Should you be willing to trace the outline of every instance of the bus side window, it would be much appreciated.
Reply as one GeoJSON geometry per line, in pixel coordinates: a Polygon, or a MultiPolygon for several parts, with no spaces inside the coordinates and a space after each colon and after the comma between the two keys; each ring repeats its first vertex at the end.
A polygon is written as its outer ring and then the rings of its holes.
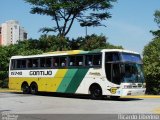
{"type": "Polygon", "coordinates": [[[86,55],[86,57],[85,62],[86,66],[93,66],[93,55],[86,55]]]}
{"type": "Polygon", "coordinates": [[[68,60],[69,60],[68,64],[69,62],[69,66],[76,66],[76,57],[74,56],[69,56],[68,60]]]}
{"type": "Polygon", "coordinates": [[[69,56],[69,60],[68,58],[69,62],[69,66],[83,66],[83,56],[69,56]]]}
{"type": "Polygon", "coordinates": [[[14,63],[15,65],[14,64],[14,69],[17,68],[17,69],[26,68],[26,60],[24,59],[21,59],[17,60],[13,60],[15,61],[14,63]]]}
{"type": "Polygon", "coordinates": [[[47,67],[51,67],[51,63],[53,62],[51,62],[52,60],[53,59],[48,57],[48,58],[43,57],[45,58],[40,58],[40,67],[43,68],[47,67]]]}
{"type": "Polygon", "coordinates": [[[40,58],[40,67],[46,67],[45,64],[45,58],[40,58]]]}
{"type": "Polygon", "coordinates": [[[11,70],[15,69],[16,67],[16,60],[11,60],[11,70]]]}
{"type": "Polygon", "coordinates": [[[21,62],[21,68],[26,68],[26,60],[24,58],[21,62]]]}
{"type": "Polygon", "coordinates": [[[112,64],[112,70],[113,68],[112,73],[112,82],[116,84],[120,84],[121,80],[120,66],[119,64],[112,64]]]}
{"type": "Polygon", "coordinates": [[[21,60],[17,60],[17,64],[16,68],[19,68],[17,69],[21,68],[21,60]]]}
{"type": "Polygon", "coordinates": [[[93,58],[93,65],[97,66],[100,65],[101,65],[102,57],[101,53],[100,55],[94,55],[93,58]]]}
{"type": "Polygon", "coordinates": [[[106,53],[105,56],[105,61],[108,62],[115,61],[119,61],[120,59],[119,53],[113,52],[109,53],[106,53]]]}
{"type": "Polygon", "coordinates": [[[79,66],[83,66],[83,56],[76,56],[76,65],[79,66]]]}
{"type": "Polygon", "coordinates": [[[38,67],[38,59],[32,59],[32,67],[34,68],[38,67]]]}
{"type": "Polygon", "coordinates": [[[28,59],[27,62],[27,66],[28,68],[32,68],[32,63],[33,65],[32,60],[33,59],[28,59]]]}
{"type": "Polygon", "coordinates": [[[57,67],[61,65],[59,65],[60,60],[59,62],[59,57],[54,57],[53,60],[53,67],[57,67]]]}
{"type": "Polygon", "coordinates": [[[60,63],[61,67],[66,67],[67,63],[67,57],[60,57],[60,63]]]}
{"type": "Polygon", "coordinates": [[[46,64],[45,62],[46,66],[47,67],[51,67],[51,63],[52,59],[50,58],[46,58],[46,64]]]}

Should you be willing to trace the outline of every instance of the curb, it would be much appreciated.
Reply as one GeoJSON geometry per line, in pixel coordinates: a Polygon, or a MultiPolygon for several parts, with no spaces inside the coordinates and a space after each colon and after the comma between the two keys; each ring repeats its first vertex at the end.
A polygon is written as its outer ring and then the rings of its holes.
{"type": "Polygon", "coordinates": [[[160,95],[144,95],[140,96],[126,96],[120,98],[160,98],[160,95]]]}
{"type": "Polygon", "coordinates": [[[0,90],[0,94],[2,92],[4,93],[7,92],[5,93],[10,92],[21,92],[21,90],[11,90],[5,89],[7,90],[0,90]]]}

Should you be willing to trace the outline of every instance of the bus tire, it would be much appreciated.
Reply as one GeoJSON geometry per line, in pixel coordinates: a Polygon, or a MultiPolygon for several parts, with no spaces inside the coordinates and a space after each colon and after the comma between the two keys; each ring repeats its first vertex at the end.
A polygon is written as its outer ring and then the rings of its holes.
{"type": "Polygon", "coordinates": [[[97,99],[95,100],[100,99],[102,99],[102,91],[101,87],[97,84],[93,84],[93,86],[92,84],[89,90],[90,90],[90,95],[91,99],[97,99]]]}
{"type": "Polygon", "coordinates": [[[21,87],[21,89],[24,95],[25,94],[29,94],[30,93],[30,89],[28,83],[26,82],[24,82],[21,87]]]}
{"type": "Polygon", "coordinates": [[[38,86],[35,82],[31,83],[30,88],[30,90],[31,94],[35,94],[34,95],[38,94],[38,86]]]}

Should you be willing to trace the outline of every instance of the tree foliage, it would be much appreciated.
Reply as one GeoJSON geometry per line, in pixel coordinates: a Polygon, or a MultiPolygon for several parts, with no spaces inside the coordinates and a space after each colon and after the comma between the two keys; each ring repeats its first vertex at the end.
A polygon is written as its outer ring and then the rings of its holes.
{"type": "Polygon", "coordinates": [[[151,33],[156,37],[159,38],[160,36],[160,10],[156,10],[154,14],[154,18],[155,16],[154,20],[157,24],[158,28],[158,30],[154,31],[152,29],[151,33]]]}
{"type": "Polygon", "coordinates": [[[154,20],[157,24],[160,29],[160,10],[156,10],[154,14],[155,17],[154,20]]]}
{"type": "Polygon", "coordinates": [[[60,36],[57,37],[53,35],[45,35],[47,34],[43,35],[39,38],[39,49],[41,49],[45,52],[52,51],[58,51],[65,50],[69,49],[68,42],[69,40],[67,38],[59,37],[60,36]]]}
{"type": "Polygon", "coordinates": [[[112,8],[112,4],[111,3],[117,1],[115,0],[25,0],[26,2],[31,4],[33,6],[31,10],[31,13],[34,14],[39,14],[44,15],[51,16],[52,20],[55,21],[56,24],[57,25],[51,28],[45,27],[47,28],[43,28],[39,31],[46,32],[50,32],[50,31],[54,32],[58,32],[58,35],[63,37],[67,35],[70,30],[72,26],[74,21],[77,20],[80,24],[82,26],[101,26],[103,25],[101,21],[105,20],[111,17],[110,12],[109,14],[108,9],[112,8]]]}
{"type": "Polygon", "coordinates": [[[152,94],[160,94],[160,38],[155,38],[154,40],[150,42],[146,47],[145,45],[143,56],[144,54],[144,59],[143,57],[144,63],[144,68],[145,68],[144,70],[146,78],[147,92],[147,93],[152,94]]]}
{"type": "Polygon", "coordinates": [[[70,45],[71,49],[78,49],[76,48],[80,49],[85,50],[102,49],[115,49],[115,48],[119,49],[123,49],[122,46],[115,46],[107,42],[107,38],[106,37],[102,35],[98,36],[99,35],[92,34],[92,35],[84,37],[79,37],[76,39],[72,39],[74,40],[70,41],[70,45]]]}
{"type": "MultiPolygon", "coordinates": [[[[158,29],[157,31],[152,31],[152,32],[155,37],[149,44],[145,46],[143,53],[144,66],[144,70],[146,78],[147,92],[149,94],[160,94],[160,30],[158,29]]],[[[156,11],[154,15],[155,17],[155,22],[157,23],[158,27],[159,28],[160,28],[160,11],[156,11]]]]}

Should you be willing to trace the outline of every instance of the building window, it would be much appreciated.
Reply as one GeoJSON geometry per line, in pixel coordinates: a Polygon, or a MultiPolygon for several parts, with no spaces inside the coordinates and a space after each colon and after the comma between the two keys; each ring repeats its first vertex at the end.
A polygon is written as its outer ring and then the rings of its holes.
{"type": "Polygon", "coordinates": [[[15,25],[14,28],[17,29],[17,25],[15,25]]]}

